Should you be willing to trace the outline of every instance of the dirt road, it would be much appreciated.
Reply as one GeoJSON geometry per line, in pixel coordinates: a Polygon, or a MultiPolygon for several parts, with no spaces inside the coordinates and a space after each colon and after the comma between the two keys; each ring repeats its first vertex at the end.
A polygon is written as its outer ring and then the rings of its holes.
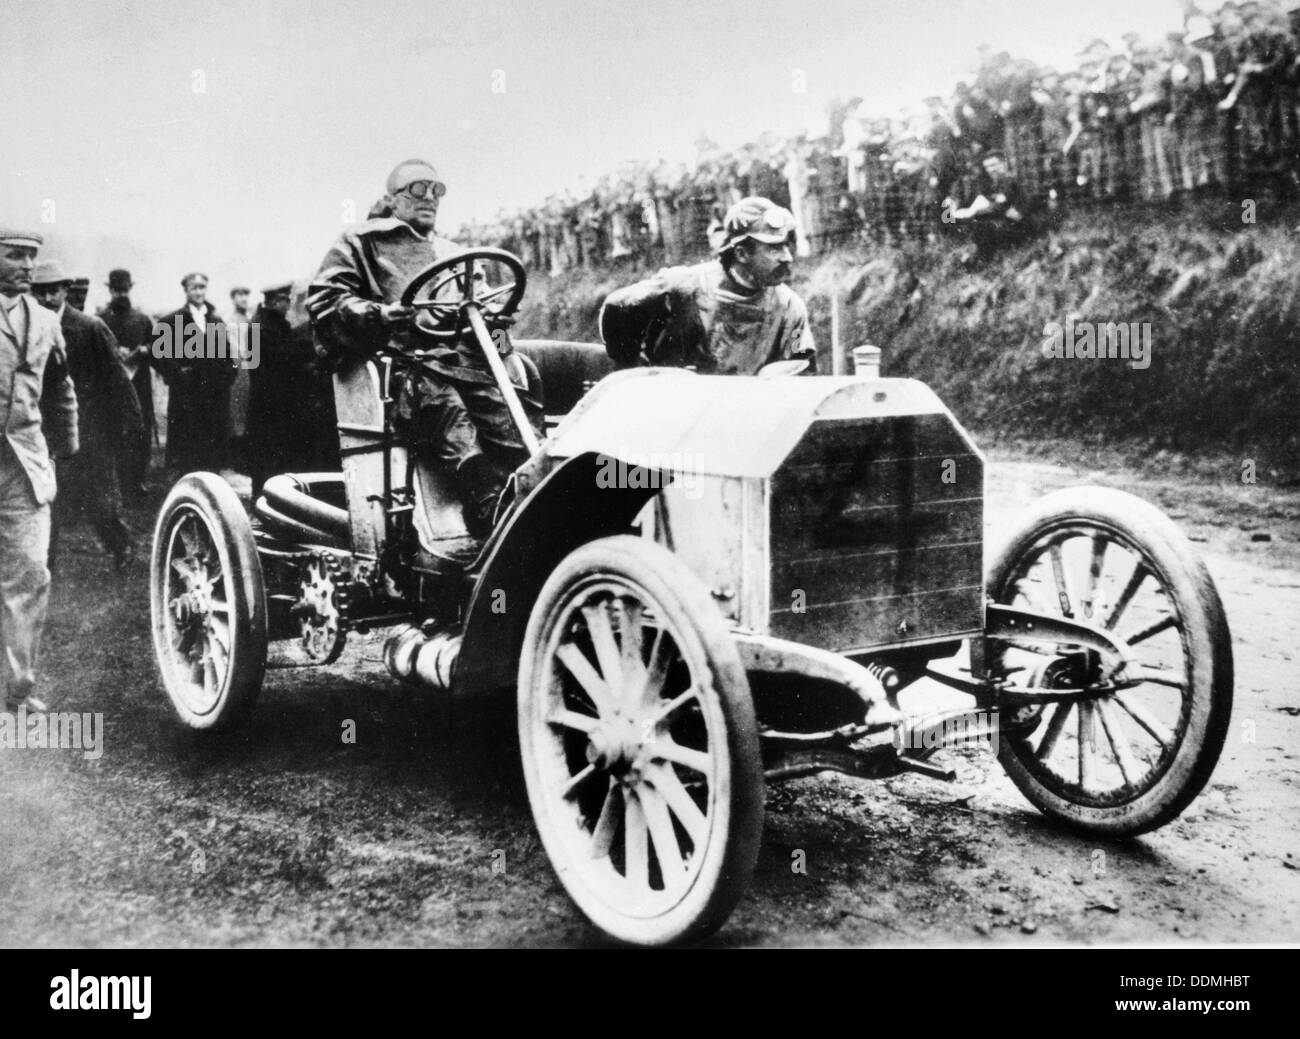
{"type": "MultiPolygon", "coordinates": [[[[146,564],[119,579],[85,533],[77,534],[56,585],[45,660],[58,709],[104,713],[104,751],[96,761],[74,751],[0,750],[0,943],[8,945],[584,945],[600,941],[566,900],[534,835],[507,723],[459,715],[385,677],[376,640],[354,640],[340,665],[330,670],[283,668],[271,671],[251,730],[216,742],[179,732],[155,679],[147,626],[146,564]],[[356,722],[356,744],[340,738],[347,720],[356,722]]],[[[956,756],[959,781],[948,786],[915,776],[876,785],[833,775],[800,780],[769,790],[767,824],[758,870],[748,894],[715,942],[723,945],[996,943],[1249,942],[1300,940],[1300,694],[1295,685],[1300,589],[1300,494],[1206,476],[1138,475],[1117,465],[1059,464],[995,450],[989,466],[989,537],[1031,499],[1052,488],[1090,481],[1119,486],[1161,504],[1201,545],[1225,602],[1234,637],[1237,677],[1232,733],[1211,784],[1179,821],[1126,844],[1089,841],[1043,819],[1019,796],[992,757],[974,750],[956,756]],[[791,870],[795,851],[805,852],[806,874],[791,870]]],[[[143,510],[132,518],[142,532],[151,520],[143,510]]]]}

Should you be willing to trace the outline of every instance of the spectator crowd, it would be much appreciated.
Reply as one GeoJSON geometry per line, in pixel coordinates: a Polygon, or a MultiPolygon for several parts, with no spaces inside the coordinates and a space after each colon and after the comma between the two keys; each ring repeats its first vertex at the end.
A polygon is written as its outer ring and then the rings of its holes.
{"type": "Polygon", "coordinates": [[[1171,202],[1207,193],[1274,191],[1279,198],[1300,193],[1300,0],[1224,4],[1211,15],[1186,2],[1184,27],[1155,42],[1127,33],[1116,47],[1098,38],[1082,49],[1073,68],[1061,71],[983,47],[975,74],[949,97],[926,98],[924,110],[900,117],[872,117],[861,97],[832,105],[827,134],[784,139],[769,133],[731,153],[701,139],[694,164],[634,163],[600,179],[586,197],[556,193],[539,206],[461,228],[460,241],[510,248],[532,268],[555,273],[657,253],[671,263],[695,253],[729,206],[747,195],[767,197],[795,213],[802,256],[860,239],[889,241],[936,236],[956,226],[974,203],[1000,189],[1016,197],[1016,220],[1066,203],[1171,202]]]}

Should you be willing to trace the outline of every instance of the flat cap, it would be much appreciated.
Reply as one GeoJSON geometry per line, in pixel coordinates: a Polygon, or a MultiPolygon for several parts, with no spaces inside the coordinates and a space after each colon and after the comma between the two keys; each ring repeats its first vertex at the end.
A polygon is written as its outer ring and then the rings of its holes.
{"type": "Polygon", "coordinates": [[[262,291],[263,298],[267,298],[278,295],[291,295],[293,288],[293,282],[286,282],[265,287],[262,291]]]}
{"type": "Polygon", "coordinates": [[[739,201],[729,209],[724,219],[722,228],[724,236],[716,251],[722,253],[748,237],[769,244],[778,244],[788,241],[795,232],[794,214],[768,199],[756,196],[750,196],[739,201]]]}
{"type": "Polygon", "coordinates": [[[38,248],[43,244],[43,236],[35,232],[4,228],[0,228],[0,245],[14,246],[14,245],[38,248]]]}

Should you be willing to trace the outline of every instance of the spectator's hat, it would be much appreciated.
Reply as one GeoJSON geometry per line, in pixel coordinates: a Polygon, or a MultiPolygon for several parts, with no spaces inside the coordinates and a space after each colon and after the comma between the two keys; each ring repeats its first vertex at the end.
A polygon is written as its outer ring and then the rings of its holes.
{"type": "Polygon", "coordinates": [[[36,264],[32,279],[32,286],[55,285],[72,285],[74,280],[66,275],[59,261],[54,259],[40,261],[36,264]]]}
{"type": "Polygon", "coordinates": [[[1202,15],[1195,15],[1188,19],[1186,24],[1185,43],[1194,43],[1212,37],[1214,33],[1214,29],[1209,19],[1202,15]]]}
{"type": "Polygon", "coordinates": [[[71,279],[72,284],[76,287],[88,289],[90,285],[90,281],[89,277],[79,276],[71,279]]]}
{"type": "Polygon", "coordinates": [[[114,269],[109,272],[107,286],[112,291],[128,291],[134,286],[129,271],[125,269],[114,269]]]}
{"type": "Polygon", "coordinates": [[[765,198],[753,196],[743,199],[730,208],[724,217],[720,242],[716,249],[719,254],[724,253],[740,242],[748,238],[769,244],[779,244],[787,242],[795,233],[795,222],[792,212],[765,198]]]}
{"type": "Polygon", "coordinates": [[[23,246],[33,248],[39,248],[43,243],[43,237],[39,233],[20,230],[0,228],[0,245],[9,246],[23,246]]]}
{"type": "Polygon", "coordinates": [[[978,162],[986,171],[996,166],[1006,166],[1006,159],[1003,152],[996,150],[992,150],[979,157],[978,162]]]}
{"type": "Polygon", "coordinates": [[[242,293],[248,295],[251,291],[247,286],[241,285],[237,285],[231,288],[230,293],[232,297],[237,294],[242,293]]]}
{"type": "Polygon", "coordinates": [[[266,287],[262,290],[263,299],[269,299],[276,296],[292,296],[293,282],[286,282],[274,284],[266,287]]]}

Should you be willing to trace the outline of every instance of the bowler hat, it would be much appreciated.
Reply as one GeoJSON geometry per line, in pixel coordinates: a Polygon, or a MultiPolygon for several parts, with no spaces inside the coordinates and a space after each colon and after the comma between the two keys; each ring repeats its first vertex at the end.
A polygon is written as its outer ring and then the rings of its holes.
{"type": "Polygon", "coordinates": [[[129,271],[125,269],[115,269],[109,272],[107,286],[112,291],[128,291],[134,286],[129,271]]]}

